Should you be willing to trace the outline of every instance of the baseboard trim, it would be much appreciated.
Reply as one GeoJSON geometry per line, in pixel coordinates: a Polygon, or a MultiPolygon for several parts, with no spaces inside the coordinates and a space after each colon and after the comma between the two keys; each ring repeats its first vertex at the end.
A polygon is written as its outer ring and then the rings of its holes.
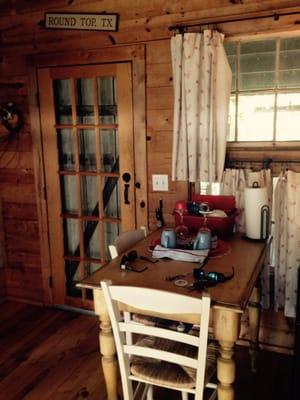
{"type": "Polygon", "coordinates": [[[43,306],[45,305],[41,302],[31,300],[27,299],[20,298],[15,296],[8,295],[5,297],[5,301],[6,300],[17,302],[39,306],[43,306]]]}
{"type": "Polygon", "coordinates": [[[70,306],[54,304],[52,307],[58,309],[65,311],[67,311],[74,312],[91,316],[96,316],[96,313],[93,311],[80,308],[70,306]]]}
{"type": "MultiPolygon", "coordinates": [[[[282,354],[291,355],[291,357],[294,353],[293,349],[291,348],[280,346],[270,344],[266,343],[260,343],[259,341],[258,346],[259,344],[259,349],[269,351],[278,353],[282,354]]],[[[240,339],[235,343],[238,345],[246,347],[250,347],[250,341],[244,339],[240,339]]]]}

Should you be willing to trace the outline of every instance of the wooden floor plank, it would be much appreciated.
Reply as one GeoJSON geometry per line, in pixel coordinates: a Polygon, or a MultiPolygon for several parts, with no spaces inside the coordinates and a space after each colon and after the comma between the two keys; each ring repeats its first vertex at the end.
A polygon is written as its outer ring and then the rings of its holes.
{"type": "Polygon", "coordinates": [[[24,307],[20,310],[17,310],[14,312],[15,318],[11,318],[5,321],[2,321],[2,317],[0,317],[1,324],[0,333],[0,337],[5,337],[10,336],[11,339],[13,335],[18,335],[18,330],[21,326],[24,333],[27,328],[31,330],[32,322],[33,322],[43,316],[47,311],[50,312],[45,308],[39,307],[38,306],[39,310],[36,309],[36,306],[30,305],[28,307],[24,307]],[[6,334],[9,333],[9,335],[6,334]]]}
{"type": "MultiPolygon", "coordinates": [[[[106,394],[99,352],[98,333],[98,322],[95,317],[59,310],[9,302],[0,305],[0,399],[11,400],[77,400],[81,399],[96,400],[106,400],[106,394]]],[[[259,357],[258,371],[254,375],[250,370],[250,359],[247,347],[237,346],[236,356],[237,370],[236,393],[235,400],[290,400],[292,368],[292,360],[290,356],[265,351],[261,351],[259,357]]],[[[169,392],[157,389],[155,400],[177,400],[181,397],[174,392],[169,392]]]]}
{"type": "Polygon", "coordinates": [[[0,311],[1,309],[0,316],[0,324],[1,322],[0,329],[1,333],[1,329],[5,326],[3,324],[8,321],[11,320],[14,313],[18,313],[23,309],[25,309],[27,305],[23,303],[19,302],[10,302],[4,301],[0,306],[0,311]]]}
{"type": "MultiPolygon", "coordinates": [[[[71,374],[64,380],[51,396],[46,396],[44,400],[50,400],[54,398],[58,400],[85,398],[98,400],[105,398],[105,393],[106,393],[102,371],[100,367],[100,359],[99,354],[96,352],[91,354],[87,357],[81,360],[81,366],[73,369],[71,374]],[[98,365],[98,369],[94,367],[98,365]]],[[[23,400],[34,400],[34,397],[27,397],[23,400]]]]}
{"type": "MultiPolygon", "coordinates": [[[[56,384],[55,376],[61,380],[61,376],[56,372],[63,363],[65,369],[64,373],[68,373],[68,369],[71,361],[80,356],[80,351],[86,351],[85,347],[78,347],[82,337],[86,335],[89,329],[90,323],[89,319],[85,316],[81,316],[70,321],[52,335],[48,337],[36,347],[34,347],[28,357],[24,362],[20,362],[16,368],[0,382],[0,393],[4,391],[6,387],[11,387],[9,395],[11,399],[22,399],[38,384],[42,381],[48,383],[47,376],[53,372],[53,384],[56,384]],[[14,382],[18,382],[18,385],[14,385],[14,382]]],[[[47,384],[45,387],[46,393],[49,389],[47,384]]]]}
{"type": "Polygon", "coordinates": [[[28,332],[24,332],[22,324],[19,328],[17,337],[14,335],[6,340],[3,340],[5,351],[2,351],[2,356],[1,358],[2,362],[0,366],[0,379],[2,379],[6,376],[21,363],[22,363],[29,359],[31,352],[41,344],[46,339],[53,334],[63,326],[74,319],[74,315],[70,313],[69,314],[65,314],[53,312],[52,313],[46,312],[43,318],[37,318],[31,322],[32,328],[28,332]]]}
{"type": "Polygon", "coordinates": [[[85,379],[86,373],[86,366],[89,362],[93,362],[94,375],[100,375],[99,367],[95,372],[95,361],[94,357],[98,357],[99,361],[99,348],[95,340],[91,340],[91,337],[95,337],[97,333],[95,324],[90,330],[90,324],[86,326],[85,332],[81,332],[76,335],[76,347],[69,348],[69,343],[65,343],[63,350],[60,357],[54,365],[52,360],[49,364],[54,366],[46,373],[41,382],[37,382],[30,392],[28,392],[24,398],[31,400],[41,398],[44,400],[58,398],[59,389],[61,386],[66,389],[69,384],[70,388],[67,392],[74,394],[75,393],[79,394],[84,386],[83,382],[81,380],[81,386],[77,384],[76,377],[85,379]]]}
{"type": "Polygon", "coordinates": [[[259,351],[258,368],[256,373],[251,373],[251,366],[248,348],[239,346],[236,356],[237,370],[237,377],[236,390],[238,395],[236,400],[290,400],[291,398],[290,394],[292,371],[292,357],[284,354],[275,353],[263,350],[259,351]],[[282,368],[284,369],[284,373],[282,375],[282,368]],[[284,395],[280,396],[282,392],[284,395]]]}

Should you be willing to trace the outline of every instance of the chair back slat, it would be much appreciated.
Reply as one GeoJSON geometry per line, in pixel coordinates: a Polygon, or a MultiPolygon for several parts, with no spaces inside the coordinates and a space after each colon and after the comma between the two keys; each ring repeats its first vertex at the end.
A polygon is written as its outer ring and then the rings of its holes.
{"type": "Polygon", "coordinates": [[[111,286],[110,291],[112,299],[123,303],[133,308],[147,311],[149,313],[156,313],[158,312],[165,315],[168,314],[185,314],[201,314],[202,302],[200,299],[174,293],[153,289],[139,287],[117,286],[111,286]]]}
{"type": "Polygon", "coordinates": [[[199,348],[199,336],[194,336],[187,334],[175,331],[171,331],[163,328],[146,326],[141,324],[134,324],[130,322],[126,323],[127,322],[119,322],[119,328],[121,332],[128,332],[138,334],[149,335],[157,337],[163,338],[167,337],[169,340],[173,340],[181,343],[185,343],[199,348]]]}

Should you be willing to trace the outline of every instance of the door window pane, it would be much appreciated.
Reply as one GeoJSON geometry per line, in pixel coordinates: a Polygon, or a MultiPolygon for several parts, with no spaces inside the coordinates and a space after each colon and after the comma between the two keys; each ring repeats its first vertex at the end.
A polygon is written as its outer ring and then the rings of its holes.
{"type": "Polygon", "coordinates": [[[82,176],[81,179],[81,190],[82,206],[84,215],[97,216],[99,215],[98,191],[98,178],[95,176],[82,176]]]}
{"type": "Polygon", "coordinates": [[[81,291],[80,289],[76,287],[76,283],[84,277],[81,276],[80,267],[80,262],[76,261],[65,260],[65,265],[66,287],[66,292],[67,296],[77,297],[81,297],[81,291]]]}
{"type": "Polygon", "coordinates": [[[77,190],[77,179],[75,175],[63,175],[62,174],[60,182],[61,180],[62,208],[62,212],[65,213],[71,213],[78,214],[77,190]]]}
{"type": "Polygon", "coordinates": [[[94,124],[94,117],[93,84],[93,80],[90,78],[82,78],[76,80],[76,97],[77,119],[77,124],[94,124]]]}
{"type": "Polygon", "coordinates": [[[282,93],[278,95],[277,106],[277,130],[276,139],[280,141],[289,140],[295,140],[295,141],[300,139],[299,129],[300,125],[300,93],[282,93]]]}
{"type": "Polygon", "coordinates": [[[235,134],[236,114],[236,95],[232,95],[230,96],[229,111],[228,128],[227,133],[228,131],[227,137],[227,141],[234,141],[235,139],[235,134]]]}
{"type": "Polygon", "coordinates": [[[99,225],[98,221],[84,221],[83,225],[84,233],[84,247],[85,257],[92,258],[100,258],[99,234],[99,225]]]}
{"type": "Polygon", "coordinates": [[[239,95],[238,112],[238,140],[241,141],[263,141],[261,140],[269,141],[273,139],[273,129],[274,107],[275,95],[273,94],[268,95],[259,94],[255,95],[239,95]]]}
{"type": "Polygon", "coordinates": [[[106,258],[109,260],[111,258],[110,255],[108,248],[108,245],[113,244],[115,240],[118,235],[119,235],[120,231],[120,224],[116,223],[105,223],[104,227],[105,231],[105,247],[107,250],[106,254],[106,258]]]}
{"type": "Polygon", "coordinates": [[[113,129],[103,129],[100,131],[101,153],[101,168],[103,172],[119,172],[119,151],[117,134],[117,130],[113,129]]]}
{"type": "Polygon", "coordinates": [[[113,124],[117,123],[117,103],[115,79],[114,77],[97,77],[98,96],[99,112],[99,117],[100,123],[107,124],[113,124]]]}
{"type": "Polygon", "coordinates": [[[62,80],[54,80],[53,83],[55,107],[56,119],[56,124],[72,124],[72,112],[71,99],[70,80],[66,79],[62,80]]]}
{"type": "Polygon", "coordinates": [[[79,138],[78,136],[79,144],[79,148],[80,170],[91,171],[96,171],[96,144],[95,129],[79,129],[79,138]]]}
{"type": "Polygon", "coordinates": [[[227,56],[228,61],[232,72],[232,90],[233,92],[236,88],[236,62],[237,56],[236,58],[237,45],[236,43],[228,42],[230,43],[225,43],[224,46],[227,56]]]}
{"type": "Polygon", "coordinates": [[[107,217],[119,218],[120,216],[119,192],[118,187],[118,179],[113,177],[106,177],[104,182],[105,182],[104,188],[103,191],[103,199],[104,215],[107,217]]]}
{"type": "Polygon", "coordinates": [[[79,241],[79,220],[75,219],[64,219],[63,223],[64,231],[65,251],[65,255],[70,256],[80,256],[79,247],[80,242],[79,241]]]}
{"type": "Polygon", "coordinates": [[[90,275],[98,270],[102,267],[102,265],[101,263],[97,263],[93,262],[94,263],[89,263],[85,264],[85,268],[84,271],[85,277],[89,276],[90,275]]]}
{"type": "Polygon", "coordinates": [[[74,137],[73,130],[71,129],[58,129],[57,132],[57,140],[59,156],[59,162],[60,170],[75,170],[74,146],[74,137]]]}
{"type": "Polygon", "coordinates": [[[274,39],[265,41],[241,43],[240,48],[240,90],[252,90],[273,88],[275,81],[275,57],[276,43],[274,39]]]}
{"type": "Polygon", "coordinates": [[[279,87],[284,88],[300,87],[300,38],[290,38],[288,39],[281,39],[280,44],[280,55],[279,78],[279,87]]]}

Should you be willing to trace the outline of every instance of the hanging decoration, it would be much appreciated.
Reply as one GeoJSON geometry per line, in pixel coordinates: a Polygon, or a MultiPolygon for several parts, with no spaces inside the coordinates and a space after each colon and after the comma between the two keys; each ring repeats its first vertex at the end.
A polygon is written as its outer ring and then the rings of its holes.
{"type": "MultiPolygon", "coordinates": [[[[0,121],[3,126],[7,129],[8,133],[8,134],[3,136],[9,141],[12,140],[15,136],[22,128],[24,124],[24,119],[22,114],[14,104],[10,102],[4,105],[0,105],[0,121]]],[[[3,137],[0,138],[3,139],[3,137]]]]}
{"type": "Polygon", "coordinates": [[[80,30],[105,31],[118,31],[119,14],[115,13],[100,13],[96,14],[80,13],[70,13],[50,12],[45,14],[45,19],[44,23],[46,29],[57,29],[80,30]]]}

